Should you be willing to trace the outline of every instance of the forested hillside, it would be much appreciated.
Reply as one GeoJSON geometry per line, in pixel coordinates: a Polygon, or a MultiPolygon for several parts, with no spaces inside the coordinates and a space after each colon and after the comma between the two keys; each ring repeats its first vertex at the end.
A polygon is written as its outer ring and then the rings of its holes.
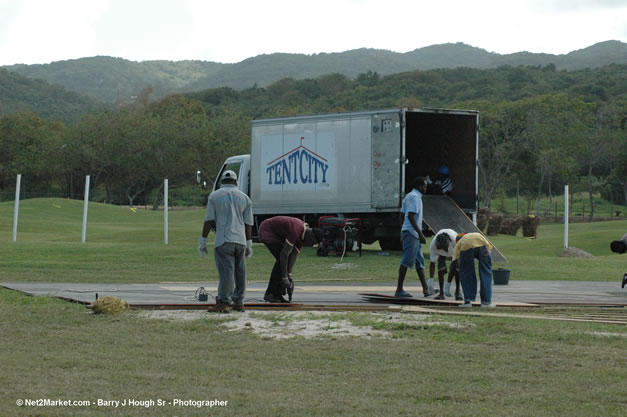
{"type": "Polygon", "coordinates": [[[52,85],[45,81],[32,79],[0,68],[0,115],[11,114],[19,112],[30,111],[46,118],[61,120],[67,123],[75,122],[83,114],[105,108],[104,104],[69,91],[59,85],[52,85]]]}
{"type": "Polygon", "coordinates": [[[227,87],[191,93],[187,96],[200,100],[210,106],[237,106],[240,110],[254,117],[276,116],[297,113],[356,110],[391,107],[439,107],[448,108],[461,105],[469,101],[481,101],[490,102],[513,101],[542,94],[563,93],[579,98],[586,102],[627,102],[627,65],[611,65],[602,68],[573,71],[557,71],[554,65],[519,67],[503,66],[496,69],[483,70],[467,68],[443,69],[424,71],[415,71],[384,76],[374,72],[362,73],[353,80],[341,74],[328,74],[315,79],[296,80],[292,78],[286,78],[272,84],[266,88],[254,87],[239,91],[227,87]]]}
{"type": "Polygon", "coordinates": [[[175,92],[190,92],[219,87],[228,87],[239,90],[254,86],[265,87],[281,79],[288,78],[300,79],[316,78],[326,74],[338,73],[354,79],[360,73],[374,72],[383,75],[419,70],[465,67],[479,69],[496,68],[503,65],[520,66],[546,66],[552,64],[556,70],[578,70],[588,68],[596,68],[611,64],[627,64],[627,44],[617,41],[607,41],[564,55],[541,54],[524,52],[502,55],[460,43],[429,46],[405,53],[371,49],[360,49],[337,53],[323,53],[310,55],[278,53],[253,57],[235,64],[226,64],[198,61],[156,61],[134,62],[119,58],[97,57],[55,62],[44,65],[12,65],[4,68],[31,78],[41,79],[63,86],[70,91],[109,103],[129,103],[143,91],[150,90],[156,99],[175,92]]]}

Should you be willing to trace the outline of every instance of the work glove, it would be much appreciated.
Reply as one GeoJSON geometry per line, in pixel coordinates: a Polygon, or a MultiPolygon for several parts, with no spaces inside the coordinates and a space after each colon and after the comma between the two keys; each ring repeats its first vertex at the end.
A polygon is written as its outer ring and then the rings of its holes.
{"type": "Polygon", "coordinates": [[[245,255],[248,259],[249,258],[253,256],[253,253],[252,240],[247,240],[246,243],[246,250],[245,255]]]}
{"type": "Polygon", "coordinates": [[[288,297],[288,301],[291,302],[292,300],[294,289],[294,281],[291,273],[288,276],[288,281],[289,279],[290,286],[286,288],[286,290],[288,297]]]}
{"type": "Polygon", "coordinates": [[[203,259],[208,253],[207,246],[208,239],[205,237],[200,236],[198,250],[200,255],[203,259]]]}
{"type": "Polygon", "coordinates": [[[283,277],[281,280],[281,284],[284,289],[290,287],[290,281],[288,277],[283,277]]]}

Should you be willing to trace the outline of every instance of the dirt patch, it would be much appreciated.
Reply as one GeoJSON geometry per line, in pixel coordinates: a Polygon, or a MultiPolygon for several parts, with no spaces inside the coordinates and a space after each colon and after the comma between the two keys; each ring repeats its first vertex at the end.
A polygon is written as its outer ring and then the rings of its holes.
{"type": "Polygon", "coordinates": [[[361,313],[360,317],[347,313],[335,313],[311,311],[304,312],[300,311],[278,312],[274,311],[247,311],[243,313],[218,314],[197,310],[152,310],[138,313],[145,318],[179,321],[196,320],[205,319],[219,321],[221,325],[230,331],[251,331],[260,336],[275,339],[286,339],[299,336],[309,338],[325,336],[336,337],[348,336],[369,338],[374,337],[392,337],[392,332],[385,329],[373,328],[385,323],[381,327],[398,325],[421,326],[444,325],[450,327],[461,327],[456,323],[433,320],[431,316],[402,313],[361,313]]]}
{"type": "Polygon", "coordinates": [[[627,337],[627,333],[623,333],[603,332],[585,332],[588,334],[596,336],[607,337],[627,337]]]}
{"type": "Polygon", "coordinates": [[[579,249],[575,247],[568,247],[561,252],[559,256],[561,257],[576,258],[585,258],[590,259],[594,258],[594,256],[587,252],[583,250],[579,249]]]}
{"type": "Polygon", "coordinates": [[[333,265],[332,264],[331,269],[336,270],[343,270],[356,268],[356,265],[355,265],[351,263],[337,263],[333,265]]]}

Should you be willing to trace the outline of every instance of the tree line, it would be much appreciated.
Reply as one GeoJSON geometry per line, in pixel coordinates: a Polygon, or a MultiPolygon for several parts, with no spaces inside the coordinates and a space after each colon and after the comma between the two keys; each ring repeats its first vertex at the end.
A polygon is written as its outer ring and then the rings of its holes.
{"type": "Polygon", "coordinates": [[[60,122],[47,120],[29,111],[0,117],[0,191],[14,188],[16,174],[22,174],[24,181],[23,187],[30,192],[53,191],[68,197],[78,198],[83,194],[84,178],[89,175],[94,198],[111,204],[147,204],[146,199],[163,185],[163,179],[167,178],[173,187],[194,185],[197,170],[202,170],[207,181],[211,183],[222,161],[233,153],[243,153],[247,151],[248,120],[243,119],[241,115],[224,110],[208,116],[200,102],[177,95],[151,104],[137,105],[116,110],[91,113],[83,117],[78,123],[68,126],[60,122]]]}
{"type": "MultiPolygon", "coordinates": [[[[226,156],[249,152],[250,119],[256,118],[395,107],[438,107],[480,110],[480,197],[482,206],[490,206],[497,193],[512,193],[518,190],[528,195],[549,196],[560,193],[564,183],[575,184],[592,196],[599,193],[618,204],[627,204],[627,137],[624,132],[627,113],[627,66],[613,65],[597,69],[571,72],[559,71],[550,65],[543,67],[503,67],[491,70],[457,69],[422,71],[382,76],[372,71],[360,74],[354,80],[338,73],[305,80],[283,79],[264,88],[256,86],[240,91],[224,87],[151,101],[151,88],[144,89],[133,104],[114,109],[89,112],[74,123],[66,123],[29,112],[0,115],[0,191],[14,188],[16,174],[22,174],[28,191],[55,191],[73,198],[82,195],[84,175],[90,175],[95,194],[102,201],[117,204],[145,204],[148,199],[158,203],[164,177],[175,187],[193,186],[198,169],[210,185],[226,156]]],[[[536,211],[540,213],[551,208],[537,206],[536,211]]]]}

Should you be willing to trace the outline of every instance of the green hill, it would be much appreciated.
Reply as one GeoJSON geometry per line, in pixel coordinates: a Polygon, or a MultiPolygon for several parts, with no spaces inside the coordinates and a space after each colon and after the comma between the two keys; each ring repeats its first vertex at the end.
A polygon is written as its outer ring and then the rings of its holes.
{"type": "Polygon", "coordinates": [[[68,89],[100,101],[124,104],[130,102],[146,88],[152,88],[154,96],[161,97],[179,89],[199,78],[209,76],[217,71],[222,64],[197,61],[182,61],[178,62],[164,61],[148,61],[139,63],[119,58],[99,56],[88,58],[56,62],[40,65],[16,65],[5,67],[9,70],[28,77],[43,79],[51,83],[61,85],[68,89]]]}
{"type": "Polygon", "coordinates": [[[461,43],[429,46],[405,53],[398,53],[385,50],[360,49],[337,53],[323,53],[310,55],[278,53],[253,57],[235,64],[225,64],[202,61],[155,61],[135,62],[123,59],[102,56],[55,62],[43,65],[15,65],[4,67],[10,71],[32,78],[42,79],[62,86],[69,90],[101,101],[122,103],[133,102],[134,98],[147,88],[152,90],[152,98],[159,98],[174,92],[189,92],[219,87],[228,87],[240,90],[254,86],[265,87],[278,80],[286,78],[302,79],[318,77],[325,74],[339,73],[351,78],[369,71],[384,75],[420,70],[463,67],[483,69],[494,68],[504,65],[527,65],[542,66],[553,64],[557,70],[572,70],[627,63],[627,44],[619,41],[607,41],[564,55],[541,54],[525,52],[503,55],[461,43]]]}
{"type": "Polygon", "coordinates": [[[0,68],[0,114],[12,114],[22,111],[31,111],[45,118],[61,120],[67,123],[75,121],[80,115],[104,107],[94,100],[70,91],[58,85],[52,85],[45,81],[34,79],[0,68]]]}

